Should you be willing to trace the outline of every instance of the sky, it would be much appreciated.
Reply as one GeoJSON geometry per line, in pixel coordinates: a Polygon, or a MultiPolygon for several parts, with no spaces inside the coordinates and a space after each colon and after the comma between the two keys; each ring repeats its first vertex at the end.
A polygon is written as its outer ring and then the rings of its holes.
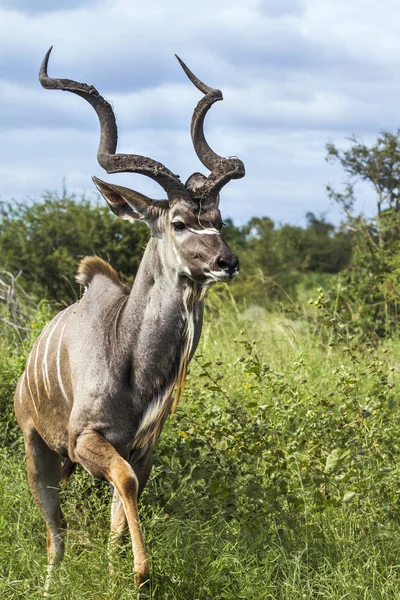
{"type": "MultiPolygon", "coordinates": [[[[345,178],[339,167],[326,163],[326,143],[331,141],[341,148],[349,147],[347,138],[354,133],[367,143],[372,143],[382,129],[396,131],[400,123],[400,5],[394,0],[205,0],[139,0],[0,0],[0,200],[39,200],[44,190],[61,190],[64,179],[69,192],[96,198],[91,175],[130,187],[155,198],[163,198],[163,189],[146,177],[135,174],[106,175],[96,161],[99,132],[97,117],[88,103],[73,94],[41,89],[37,76],[44,53],[53,45],[48,75],[73,79],[94,85],[114,106],[119,130],[118,151],[145,155],[160,161],[184,181],[193,171],[206,171],[194,154],[189,131],[192,112],[202,94],[189,82],[173,54],[178,54],[204,83],[223,91],[225,101],[214,104],[206,118],[205,131],[209,144],[219,155],[240,157],[246,165],[246,178],[228,183],[221,193],[221,213],[241,225],[254,216],[268,216],[278,223],[303,224],[308,210],[337,223],[340,218],[339,209],[328,199],[325,188],[328,183],[339,189],[345,178]]],[[[362,188],[358,210],[373,211],[373,195],[362,188]]]]}

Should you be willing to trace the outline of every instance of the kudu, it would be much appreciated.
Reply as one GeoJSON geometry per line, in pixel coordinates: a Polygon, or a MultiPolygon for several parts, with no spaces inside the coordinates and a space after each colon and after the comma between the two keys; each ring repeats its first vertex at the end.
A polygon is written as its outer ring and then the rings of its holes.
{"type": "Polygon", "coordinates": [[[207,112],[214,102],[222,99],[221,92],[204,84],[178,59],[188,78],[204,95],[194,110],[191,126],[191,137],[197,156],[211,172],[207,177],[199,173],[192,174],[185,184],[161,163],[140,155],[116,154],[117,130],[113,109],[94,87],[66,79],[49,78],[47,72],[50,49],[42,62],[39,78],[43,88],[73,92],[88,101],[96,111],[100,124],[99,163],[109,173],[128,172],[146,175],[160,184],[166,193],[167,200],[152,200],[138,192],[94,178],[94,182],[114,213],[124,219],[145,221],[151,230],[151,236],[131,290],[122,284],[113,268],[98,257],[85,257],[80,264],[77,279],[87,289],[81,299],[58,314],[43,330],[35,342],[16,390],[15,410],[25,441],[28,476],[31,490],[47,525],[48,572],[45,587],[47,591],[54,566],[63,557],[65,526],[59,500],[59,484],[69,476],[77,462],[94,476],[109,481],[114,489],[111,516],[111,539],[118,539],[129,527],[134,555],[135,585],[139,585],[149,577],[148,561],[139,525],[138,498],[148,479],[152,464],[152,450],[166,419],[181,391],[189,362],[198,344],[202,326],[204,293],[211,283],[231,279],[238,273],[238,260],[221,236],[221,217],[218,207],[220,190],[229,180],[244,177],[244,165],[238,158],[222,158],[211,149],[204,136],[203,123],[207,112]]]}

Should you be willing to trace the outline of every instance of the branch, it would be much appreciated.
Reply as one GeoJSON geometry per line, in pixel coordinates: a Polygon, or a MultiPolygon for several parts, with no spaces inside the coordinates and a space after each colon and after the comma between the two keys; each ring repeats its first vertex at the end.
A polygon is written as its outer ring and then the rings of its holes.
{"type": "Polygon", "coordinates": [[[29,331],[31,330],[27,327],[21,326],[8,320],[4,318],[0,317],[0,321],[1,321],[8,325],[13,327],[18,330],[29,331]]]}

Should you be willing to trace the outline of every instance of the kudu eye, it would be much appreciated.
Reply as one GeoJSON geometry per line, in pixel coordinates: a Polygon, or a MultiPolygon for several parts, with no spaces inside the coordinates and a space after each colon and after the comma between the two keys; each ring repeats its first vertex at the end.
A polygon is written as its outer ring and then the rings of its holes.
{"type": "Polygon", "coordinates": [[[185,224],[181,221],[176,221],[172,223],[172,225],[175,231],[181,231],[185,229],[186,228],[185,224]]]}

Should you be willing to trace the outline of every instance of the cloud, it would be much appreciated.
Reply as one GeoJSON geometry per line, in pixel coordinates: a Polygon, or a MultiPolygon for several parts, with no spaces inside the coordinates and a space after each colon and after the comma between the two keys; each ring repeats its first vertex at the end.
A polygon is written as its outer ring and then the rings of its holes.
{"type": "Polygon", "coordinates": [[[37,14],[49,12],[56,12],[68,10],[73,10],[79,7],[98,4],[101,0],[57,0],[55,3],[54,0],[0,0],[0,8],[31,14],[37,14]]]}
{"type": "MultiPolygon", "coordinates": [[[[49,2],[32,0],[0,1],[0,198],[37,197],[43,189],[59,188],[64,175],[73,191],[93,190],[89,175],[105,176],[95,161],[99,135],[96,114],[86,102],[71,94],[41,89],[36,75],[48,46],[55,44],[49,66],[49,76],[71,78],[93,84],[114,106],[119,128],[119,150],[149,155],[185,177],[201,167],[192,147],[189,132],[190,119],[201,94],[190,84],[173,55],[175,51],[206,84],[223,89],[224,101],[214,105],[207,116],[204,130],[211,146],[223,156],[238,155],[246,163],[247,177],[230,183],[223,191],[223,210],[242,223],[254,215],[268,215],[279,221],[300,222],[307,211],[325,212],[337,221],[339,217],[336,207],[331,207],[325,194],[325,183],[339,184],[344,175],[324,161],[326,142],[330,139],[341,145],[352,132],[372,141],[380,129],[396,130],[399,119],[400,76],[400,41],[396,26],[399,9],[394,0],[383,0],[378,4],[360,0],[328,2],[309,0],[204,0],[201,8],[192,0],[185,2],[155,0],[149,5],[128,0],[49,2]]],[[[161,190],[145,177],[121,175],[112,178],[158,198],[161,190]]]]}

